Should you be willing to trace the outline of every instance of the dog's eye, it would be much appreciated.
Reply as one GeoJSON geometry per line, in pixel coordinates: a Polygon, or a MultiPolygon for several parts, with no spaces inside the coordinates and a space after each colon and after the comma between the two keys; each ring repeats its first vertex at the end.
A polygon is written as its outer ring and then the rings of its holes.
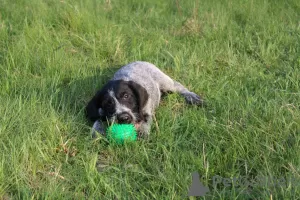
{"type": "Polygon", "coordinates": [[[127,93],[126,92],[123,96],[124,99],[127,99],[129,97],[127,93]]]}

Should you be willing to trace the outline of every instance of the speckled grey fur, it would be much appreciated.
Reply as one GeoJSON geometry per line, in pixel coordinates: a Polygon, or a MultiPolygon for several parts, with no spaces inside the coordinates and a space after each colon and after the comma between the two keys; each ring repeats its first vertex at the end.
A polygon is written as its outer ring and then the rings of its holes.
{"type": "MultiPolygon", "coordinates": [[[[146,104],[143,109],[143,113],[149,116],[146,122],[141,124],[139,132],[143,134],[149,134],[150,130],[151,123],[155,108],[157,108],[159,104],[161,96],[161,92],[177,92],[184,96],[186,100],[189,104],[201,105],[203,103],[201,98],[196,94],[190,91],[178,82],[175,81],[165,74],[154,65],[147,62],[137,61],[122,67],[116,72],[111,80],[116,80],[133,81],[145,88],[149,96],[148,100],[146,104]]],[[[96,121],[94,126],[100,127],[99,126],[100,123],[96,121]]]]}

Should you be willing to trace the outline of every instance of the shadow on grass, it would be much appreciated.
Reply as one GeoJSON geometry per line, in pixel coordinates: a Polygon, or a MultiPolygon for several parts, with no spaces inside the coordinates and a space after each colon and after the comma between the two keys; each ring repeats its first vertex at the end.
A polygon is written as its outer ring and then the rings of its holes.
{"type": "Polygon", "coordinates": [[[51,88],[51,82],[48,81],[47,84],[50,88],[46,90],[54,90],[54,92],[46,92],[47,97],[45,98],[50,100],[51,108],[53,108],[60,116],[64,117],[68,117],[75,118],[76,123],[80,124],[89,129],[92,125],[92,122],[88,121],[85,116],[85,108],[87,104],[98,90],[100,90],[102,87],[113,75],[122,65],[102,69],[100,68],[95,70],[95,75],[85,77],[75,80],[69,77],[62,78],[56,86],[51,88]]]}

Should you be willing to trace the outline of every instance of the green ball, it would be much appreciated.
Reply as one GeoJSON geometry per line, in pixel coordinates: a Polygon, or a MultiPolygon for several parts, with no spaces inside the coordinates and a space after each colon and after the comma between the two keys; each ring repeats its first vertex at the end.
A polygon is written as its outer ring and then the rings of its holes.
{"type": "Polygon", "coordinates": [[[135,128],[133,124],[114,124],[108,128],[107,131],[107,135],[108,139],[110,142],[114,142],[118,144],[124,144],[125,142],[129,142],[136,141],[137,139],[137,133],[135,128]]]}

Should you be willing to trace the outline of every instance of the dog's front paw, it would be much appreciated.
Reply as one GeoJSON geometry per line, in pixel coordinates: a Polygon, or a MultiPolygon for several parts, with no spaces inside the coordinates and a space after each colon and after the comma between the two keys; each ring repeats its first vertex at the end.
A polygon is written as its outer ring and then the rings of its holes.
{"type": "Polygon", "coordinates": [[[94,122],[92,129],[92,136],[93,138],[96,137],[97,133],[99,133],[104,136],[106,135],[106,133],[105,128],[106,128],[102,122],[98,120],[94,122]]]}
{"type": "Polygon", "coordinates": [[[143,122],[145,123],[141,122],[143,123],[139,123],[138,125],[135,125],[138,135],[138,136],[139,139],[144,138],[142,139],[147,139],[150,133],[150,131],[151,125],[147,123],[143,122]]]}
{"type": "Polygon", "coordinates": [[[187,103],[190,104],[194,105],[203,106],[204,104],[204,102],[202,98],[196,94],[192,92],[187,92],[182,95],[184,96],[187,103]]]}

